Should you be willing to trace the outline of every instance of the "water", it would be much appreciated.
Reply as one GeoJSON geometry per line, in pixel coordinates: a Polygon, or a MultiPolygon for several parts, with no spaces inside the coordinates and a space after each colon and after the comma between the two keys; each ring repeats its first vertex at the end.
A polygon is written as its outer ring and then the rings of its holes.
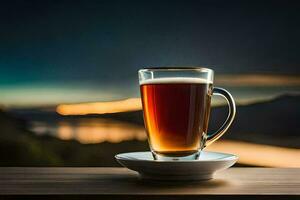
{"type": "Polygon", "coordinates": [[[30,126],[30,130],[39,135],[50,135],[58,138],[62,140],[76,140],[81,143],[86,144],[108,142],[112,143],[116,143],[128,140],[139,140],[143,141],[146,140],[146,135],[144,127],[124,122],[117,121],[108,119],[94,118],[83,118],[85,119],[62,120],[55,122],[33,121],[30,126]]]}
{"type": "MultiPolygon", "coordinates": [[[[76,140],[84,144],[102,143],[103,142],[117,143],[123,141],[138,140],[145,141],[146,137],[145,131],[143,126],[134,125],[129,123],[107,119],[97,118],[79,118],[77,119],[62,119],[54,122],[50,122],[45,120],[35,121],[31,123],[30,129],[38,135],[50,135],[58,138],[62,140],[76,140]]],[[[300,150],[295,148],[279,147],[268,145],[245,142],[234,140],[223,140],[221,139],[211,145],[207,148],[205,150],[229,153],[239,155],[239,163],[246,165],[255,166],[282,167],[300,167],[300,162],[296,159],[300,154],[300,150]]],[[[248,134],[240,133],[246,136],[248,134]]]]}

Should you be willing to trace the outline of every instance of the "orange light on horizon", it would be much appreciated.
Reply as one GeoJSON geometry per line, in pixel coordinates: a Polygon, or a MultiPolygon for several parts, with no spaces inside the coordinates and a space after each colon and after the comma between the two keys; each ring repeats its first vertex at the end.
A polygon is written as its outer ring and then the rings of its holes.
{"type": "Polygon", "coordinates": [[[221,140],[214,143],[205,150],[222,152],[231,153],[238,155],[239,157],[238,163],[249,165],[269,167],[288,167],[286,168],[300,167],[300,160],[296,158],[300,158],[300,149],[283,147],[274,146],[262,144],[258,144],[246,142],[230,140],[221,140]]]}
{"type": "Polygon", "coordinates": [[[124,100],[105,102],[81,103],[75,104],[62,104],[57,106],[56,108],[56,112],[62,115],[77,115],[98,114],[113,113],[124,112],[141,110],[142,108],[141,102],[140,98],[130,98],[124,100]]]}

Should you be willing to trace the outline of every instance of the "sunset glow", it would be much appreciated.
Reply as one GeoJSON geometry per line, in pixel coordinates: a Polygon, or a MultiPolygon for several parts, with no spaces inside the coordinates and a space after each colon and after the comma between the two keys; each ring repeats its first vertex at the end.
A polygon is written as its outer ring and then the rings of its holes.
{"type": "Polygon", "coordinates": [[[97,114],[114,113],[121,112],[125,112],[132,111],[141,110],[141,102],[140,98],[131,98],[129,99],[116,101],[104,102],[87,103],[71,104],[62,104],[58,106],[57,106],[56,110],[58,114],[65,115],[76,115],[97,114]]]}
{"type": "Polygon", "coordinates": [[[238,155],[239,157],[238,163],[249,165],[271,167],[300,167],[300,160],[296,158],[300,158],[300,149],[288,148],[261,144],[257,144],[245,142],[229,140],[221,140],[214,143],[205,150],[222,152],[231,153],[238,155]]]}

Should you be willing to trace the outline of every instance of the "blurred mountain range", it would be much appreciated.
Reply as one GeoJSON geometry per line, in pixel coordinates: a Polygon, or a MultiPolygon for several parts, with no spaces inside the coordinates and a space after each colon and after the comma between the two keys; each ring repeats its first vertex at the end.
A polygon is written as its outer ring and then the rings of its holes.
{"type": "Polygon", "coordinates": [[[15,167],[18,166],[42,167],[51,166],[99,166],[103,167],[108,166],[121,166],[115,161],[114,156],[118,153],[129,151],[148,151],[148,145],[146,141],[140,141],[134,140],[111,144],[113,143],[104,142],[100,144],[82,144],[74,140],[65,141],[48,135],[38,136],[27,129],[27,121],[19,118],[16,118],[9,113],[4,112],[0,110],[0,155],[1,159],[0,163],[0,167],[5,166],[15,167]]]}
{"type": "MultiPolygon", "coordinates": [[[[241,105],[237,106],[237,112],[235,120],[233,124],[223,138],[266,144],[291,147],[300,148],[300,127],[298,123],[300,119],[300,95],[283,95],[271,100],[245,105],[241,105]]],[[[71,120],[79,118],[86,118],[97,117],[116,120],[119,121],[131,123],[142,126],[144,125],[142,111],[127,112],[96,115],[74,116],[62,116],[54,112],[46,111],[42,111],[39,109],[19,109],[10,111],[10,113],[19,118],[29,121],[48,121],[71,120]]],[[[228,110],[227,106],[212,107],[209,129],[212,132],[218,129],[226,118],[228,110]]]]}
{"type": "MultiPolygon", "coordinates": [[[[224,136],[224,138],[233,139],[244,141],[274,145],[300,148],[300,128],[299,124],[300,120],[300,95],[283,95],[269,101],[261,102],[248,105],[243,105],[237,106],[237,112],[235,120],[232,126],[224,136]]],[[[100,118],[108,118],[143,125],[142,111],[135,111],[137,112],[123,113],[103,114],[100,118]]],[[[227,106],[220,106],[212,108],[209,129],[210,131],[217,130],[226,118],[228,110],[227,106]]]]}
{"type": "MultiPolygon", "coordinates": [[[[96,116],[61,116],[53,112],[48,111],[46,112],[39,109],[12,110],[8,113],[0,110],[0,153],[1,159],[0,166],[119,166],[114,159],[114,155],[121,152],[136,151],[143,151],[148,150],[147,142],[134,140],[117,143],[111,143],[105,142],[98,144],[81,144],[74,140],[63,141],[54,137],[45,135],[39,136],[28,130],[28,122],[32,120],[54,121],[65,120],[73,120],[79,118],[87,118],[96,116]]],[[[285,95],[270,101],[257,103],[243,106],[238,106],[236,120],[224,138],[266,144],[289,147],[300,148],[300,129],[298,125],[300,117],[300,95],[295,96],[285,95]]],[[[133,112],[97,115],[97,117],[111,119],[136,124],[142,126],[143,124],[142,111],[133,112]]],[[[210,130],[216,130],[226,116],[227,109],[226,106],[212,108],[210,130]]]]}

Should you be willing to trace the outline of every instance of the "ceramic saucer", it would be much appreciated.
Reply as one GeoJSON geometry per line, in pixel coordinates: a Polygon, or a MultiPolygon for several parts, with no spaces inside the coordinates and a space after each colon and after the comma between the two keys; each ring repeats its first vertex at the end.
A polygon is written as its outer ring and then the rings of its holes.
{"type": "Polygon", "coordinates": [[[230,154],[217,152],[202,151],[198,160],[178,161],[164,161],[154,160],[151,152],[142,152],[122,153],[115,156],[116,160],[122,165],[127,168],[135,171],[139,173],[141,177],[145,179],[164,180],[205,180],[212,179],[215,172],[226,169],[233,165],[237,160],[238,156],[230,154]]]}

